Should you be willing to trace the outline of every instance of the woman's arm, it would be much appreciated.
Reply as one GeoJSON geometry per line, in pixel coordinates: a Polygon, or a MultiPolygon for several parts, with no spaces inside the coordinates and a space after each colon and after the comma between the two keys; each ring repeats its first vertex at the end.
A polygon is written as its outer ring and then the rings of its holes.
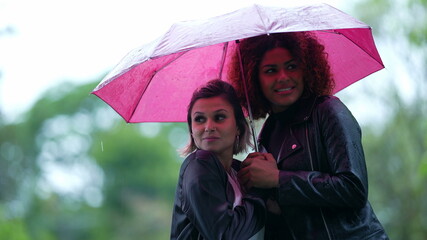
{"type": "MultiPolygon", "coordinates": [[[[366,204],[368,191],[367,173],[363,149],[361,142],[361,131],[359,125],[345,105],[336,98],[333,97],[320,104],[315,112],[321,136],[317,138],[323,141],[322,146],[311,146],[311,150],[320,147],[324,147],[325,158],[319,160],[324,162],[326,160],[331,172],[309,171],[280,171],[279,179],[278,198],[280,204],[287,205],[325,206],[330,207],[352,207],[357,208],[362,207],[366,204]]],[[[320,159],[313,159],[314,162],[320,159]]]]}

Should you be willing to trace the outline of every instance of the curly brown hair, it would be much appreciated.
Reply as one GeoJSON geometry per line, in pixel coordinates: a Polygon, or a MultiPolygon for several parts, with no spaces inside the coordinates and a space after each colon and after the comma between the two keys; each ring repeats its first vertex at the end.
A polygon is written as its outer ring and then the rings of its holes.
{"type": "MultiPolygon", "coordinates": [[[[330,69],[326,53],[323,45],[319,43],[315,35],[309,32],[291,32],[287,33],[276,33],[268,35],[263,35],[242,40],[239,44],[245,77],[252,114],[254,119],[265,118],[267,113],[271,113],[271,107],[269,102],[264,96],[261,89],[259,78],[259,65],[265,53],[270,50],[279,47],[289,50],[292,56],[298,60],[303,68],[304,88],[303,97],[311,94],[322,95],[327,95],[331,93],[335,85],[330,69]]],[[[244,89],[243,81],[241,75],[239,56],[237,50],[233,55],[230,69],[228,74],[230,81],[236,89],[240,102],[244,108],[248,109],[244,89]]]]}

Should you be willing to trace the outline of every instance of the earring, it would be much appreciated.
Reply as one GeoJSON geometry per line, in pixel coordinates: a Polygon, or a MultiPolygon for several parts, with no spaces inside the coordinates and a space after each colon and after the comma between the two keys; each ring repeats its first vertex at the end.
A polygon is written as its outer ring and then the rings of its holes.
{"type": "Polygon", "coordinates": [[[237,152],[239,148],[240,140],[239,135],[236,135],[236,138],[234,146],[234,152],[237,152]]]}

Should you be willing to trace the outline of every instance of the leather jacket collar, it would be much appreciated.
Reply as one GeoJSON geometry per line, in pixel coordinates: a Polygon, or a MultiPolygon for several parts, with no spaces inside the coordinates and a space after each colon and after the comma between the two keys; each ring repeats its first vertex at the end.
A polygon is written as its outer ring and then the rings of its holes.
{"type": "Polygon", "coordinates": [[[310,118],[315,105],[315,103],[318,97],[317,95],[312,94],[308,96],[300,98],[299,100],[284,111],[278,113],[274,113],[270,114],[262,128],[259,134],[258,141],[259,145],[261,146],[263,142],[264,132],[268,132],[266,128],[271,125],[272,122],[279,120],[284,123],[292,125],[301,123],[306,121],[310,118]]]}

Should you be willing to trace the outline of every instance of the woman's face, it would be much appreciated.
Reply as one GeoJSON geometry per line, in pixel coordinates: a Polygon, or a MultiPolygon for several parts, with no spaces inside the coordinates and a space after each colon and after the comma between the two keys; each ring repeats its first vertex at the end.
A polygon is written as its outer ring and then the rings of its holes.
{"type": "Polygon", "coordinates": [[[275,113],[283,111],[296,102],[301,96],[304,90],[303,73],[302,69],[298,62],[290,53],[287,49],[280,47],[267,51],[264,55],[259,66],[259,76],[261,88],[264,95],[270,103],[273,111],[275,113]]]}
{"type": "Polygon", "coordinates": [[[198,99],[194,104],[191,113],[192,122],[191,123],[192,135],[195,143],[198,148],[204,150],[211,151],[218,156],[233,156],[233,149],[236,137],[239,133],[235,118],[234,111],[232,105],[226,101],[222,96],[198,99]]]}

